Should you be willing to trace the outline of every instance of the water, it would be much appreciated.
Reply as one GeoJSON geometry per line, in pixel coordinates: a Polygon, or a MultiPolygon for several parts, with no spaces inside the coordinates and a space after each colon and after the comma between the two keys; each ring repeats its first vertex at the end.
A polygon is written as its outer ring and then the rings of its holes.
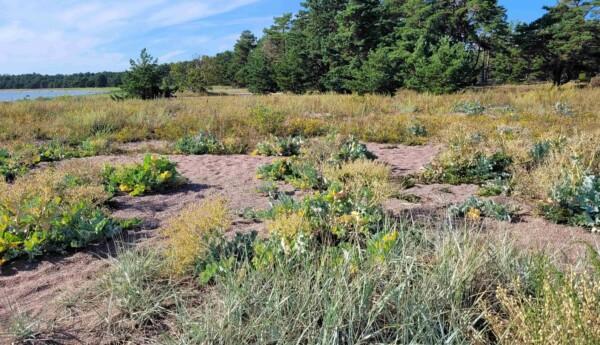
{"type": "Polygon", "coordinates": [[[20,100],[43,98],[54,98],[62,96],[83,96],[107,93],[110,91],[99,89],[27,89],[25,90],[0,90],[0,102],[10,102],[20,100]]]}

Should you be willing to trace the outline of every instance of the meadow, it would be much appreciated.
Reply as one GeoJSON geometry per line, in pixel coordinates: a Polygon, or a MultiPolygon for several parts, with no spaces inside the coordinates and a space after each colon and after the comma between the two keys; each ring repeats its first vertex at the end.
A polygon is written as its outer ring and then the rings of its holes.
{"type": "Polygon", "coordinates": [[[597,344],[600,340],[600,257],[596,232],[600,227],[600,88],[540,85],[485,87],[443,96],[402,90],[394,96],[329,94],[242,96],[199,96],[170,99],[115,101],[106,96],[0,103],[0,266],[4,271],[0,286],[5,289],[26,274],[44,276],[43,268],[26,268],[28,262],[44,262],[48,258],[77,256],[108,239],[110,249],[92,260],[103,263],[84,284],[45,296],[27,295],[27,301],[12,300],[0,313],[7,337],[16,343],[82,342],[181,344],[412,344],[597,344]],[[506,223],[518,229],[523,219],[536,219],[538,234],[555,225],[566,231],[543,251],[497,231],[506,223]],[[434,186],[450,191],[467,186],[475,192],[416,216],[424,196],[413,195],[414,186],[434,186]],[[421,148],[430,149],[433,158],[420,168],[400,173],[409,159],[390,162],[380,153],[398,154],[421,148]],[[568,241],[579,241],[581,250],[567,261],[553,249],[568,241]],[[144,213],[129,212],[128,207],[142,209],[154,201],[162,207],[152,211],[159,225],[150,228],[144,213]],[[387,206],[391,199],[418,207],[394,212],[387,206]],[[128,234],[145,233],[150,239],[132,241],[128,234]]]}

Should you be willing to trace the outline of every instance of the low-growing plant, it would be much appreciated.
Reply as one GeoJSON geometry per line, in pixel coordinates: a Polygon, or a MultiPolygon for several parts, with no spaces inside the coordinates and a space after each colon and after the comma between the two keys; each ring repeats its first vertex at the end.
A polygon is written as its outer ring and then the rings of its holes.
{"type": "Polygon", "coordinates": [[[300,189],[316,189],[323,188],[324,184],[321,174],[316,168],[316,167],[305,161],[300,159],[279,159],[272,163],[263,165],[258,168],[257,177],[261,179],[266,179],[274,181],[285,181],[300,189]]]}
{"type": "Polygon", "coordinates": [[[480,184],[490,180],[501,180],[508,179],[511,175],[509,169],[512,162],[512,158],[504,152],[498,152],[488,155],[477,151],[471,158],[457,157],[443,161],[436,161],[427,168],[423,174],[425,181],[436,181],[455,185],[462,184],[480,184]]]}
{"type": "Polygon", "coordinates": [[[184,178],[176,171],[176,163],[171,162],[165,157],[159,157],[147,154],[144,158],[142,163],[129,166],[118,167],[109,166],[105,166],[103,171],[104,183],[107,191],[114,194],[118,191],[126,193],[132,196],[138,196],[153,192],[160,192],[179,185],[184,182],[184,178]]]}
{"type": "Polygon", "coordinates": [[[100,206],[109,198],[100,183],[99,174],[91,169],[70,167],[59,170],[51,169],[35,172],[25,177],[17,179],[13,184],[0,183],[0,264],[26,254],[31,259],[49,252],[58,252],[73,248],[80,248],[91,242],[112,236],[121,231],[118,223],[112,220],[100,206]]]}
{"type": "Polygon", "coordinates": [[[225,152],[225,147],[216,137],[211,134],[205,132],[201,132],[194,136],[186,136],[182,138],[176,142],[175,147],[177,153],[197,155],[208,154],[220,154],[225,152]]]}
{"type": "Polygon", "coordinates": [[[282,138],[271,136],[270,138],[257,144],[256,149],[254,153],[258,155],[269,156],[294,156],[300,154],[300,149],[302,145],[304,140],[300,137],[288,137],[282,138]]]}
{"type": "Polygon", "coordinates": [[[563,102],[556,102],[554,106],[554,110],[558,115],[567,116],[573,116],[574,112],[572,108],[569,103],[563,102]]]}
{"type": "Polygon", "coordinates": [[[600,226],[600,177],[590,174],[583,174],[583,176],[574,176],[569,174],[565,174],[562,179],[555,185],[550,194],[550,198],[549,203],[542,205],[542,211],[547,218],[558,223],[566,223],[590,228],[595,232],[600,226]]]}
{"type": "Polygon", "coordinates": [[[429,134],[425,126],[419,123],[414,123],[408,127],[408,132],[412,135],[418,137],[425,137],[429,134]]]}
{"type": "Polygon", "coordinates": [[[0,148],[0,180],[13,181],[16,177],[21,175],[25,173],[28,169],[26,165],[16,159],[8,150],[0,148]]]}
{"type": "Polygon", "coordinates": [[[491,200],[485,200],[474,197],[471,197],[462,203],[449,208],[449,213],[453,216],[464,217],[470,220],[479,220],[483,217],[488,217],[503,221],[507,221],[509,222],[514,218],[515,211],[512,207],[497,203],[491,200]]]}
{"type": "Polygon", "coordinates": [[[100,296],[105,298],[108,310],[99,312],[106,312],[104,320],[106,333],[130,332],[143,326],[152,323],[165,315],[168,310],[168,302],[173,303],[176,296],[168,277],[164,275],[166,268],[166,262],[157,250],[143,249],[130,250],[120,249],[116,258],[112,259],[110,271],[99,282],[100,296]]]}
{"type": "Polygon", "coordinates": [[[486,109],[479,101],[462,101],[464,102],[459,102],[454,105],[453,110],[454,112],[469,115],[480,115],[484,113],[486,109]]]}
{"type": "Polygon", "coordinates": [[[164,231],[167,241],[166,255],[171,271],[178,275],[183,275],[193,270],[197,260],[205,258],[209,255],[210,248],[216,244],[221,243],[225,232],[231,225],[231,217],[225,200],[221,198],[209,199],[198,204],[192,204],[183,209],[169,224],[164,231]]]}

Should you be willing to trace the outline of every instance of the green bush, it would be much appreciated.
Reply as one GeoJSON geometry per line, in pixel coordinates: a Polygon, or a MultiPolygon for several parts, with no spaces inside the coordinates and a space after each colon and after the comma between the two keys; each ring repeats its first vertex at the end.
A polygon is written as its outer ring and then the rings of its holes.
{"type": "Polygon", "coordinates": [[[256,149],[254,153],[258,155],[269,156],[294,156],[300,154],[300,149],[303,143],[303,139],[300,137],[290,137],[282,138],[271,136],[269,139],[258,143],[256,149]]]}
{"type": "Polygon", "coordinates": [[[284,114],[280,112],[275,111],[265,106],[259,105],[250,110],[250,118],[249,118],[251,126],[254,127],[257,132],[264,135],[278,135],[283,127],[286,118],[284,114]]]}
{"type": "Polygon", "coordinates": [[[115,193],[118,191],[127,193],[132,196],[137,196],[153,192],[158,192],[163,191],[181,184],[184,180],[182,176],[176,171],[176,164],[163,157],[157,157],[148,154],[144,158],[143,163],[117,168],[110,166],[105,166],[103,173],[105,187],[108,192],[115,193]]]}
{"type": "Polygon", "coordinates": [[[175,148],[177,153],[197,155],[208,154],[219,154],[225,152],[225,148],[223,144],[214,136],[208,133],[202,132],[195,136],[187,136],[182,138],[176,142],[175,148]]]}
{"type": "Polygon", "coordinates": [[[455,205],[450,208],[449,212],[452,216],[465,217],[472,220],[477,220],[483,217],[490,217],[498,220],[510,222],[513,218],[515,210],[510,208],[505,205],[496,203],[490,200],[483,200],[475,197],[471,197],[461,204],[455,205]]]}
{"type": "Polygon", "coordinates": [[[337,151],[332,154],[331,159],[332,162],[337,164],[345,162],[350,162],[361,159],[365,159],[372,160],[378,158],[368,150],[365,144],[361,143],[355,137],[351,136],[350,137],[344,138],[338,146],[337,151]]]}

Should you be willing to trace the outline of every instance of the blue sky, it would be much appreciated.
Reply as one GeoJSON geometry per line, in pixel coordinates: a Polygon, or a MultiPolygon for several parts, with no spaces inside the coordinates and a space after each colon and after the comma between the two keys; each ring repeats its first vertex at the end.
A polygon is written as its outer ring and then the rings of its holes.
{"type": "MultiPolygon", "coordinates": [[[[162,62],[186,60],[205,54],[211,55],[232,47],[241,31],[248,29],[259,35],[263,28],[272,24],[272,18],[286,12],[296,12],[300,7],[300,0],[87,0],[0,0],[0,73],[14,74],[35,72],[48,74],[106,70],[117,71],[127,69],[129,58],[137,55],[144,46],[162,62]]],[[[529,21],[538,17],[542,13],[541,6],[554,4],[556,0],[499,0],[508,10],[509,21],[529,21]]]]}

